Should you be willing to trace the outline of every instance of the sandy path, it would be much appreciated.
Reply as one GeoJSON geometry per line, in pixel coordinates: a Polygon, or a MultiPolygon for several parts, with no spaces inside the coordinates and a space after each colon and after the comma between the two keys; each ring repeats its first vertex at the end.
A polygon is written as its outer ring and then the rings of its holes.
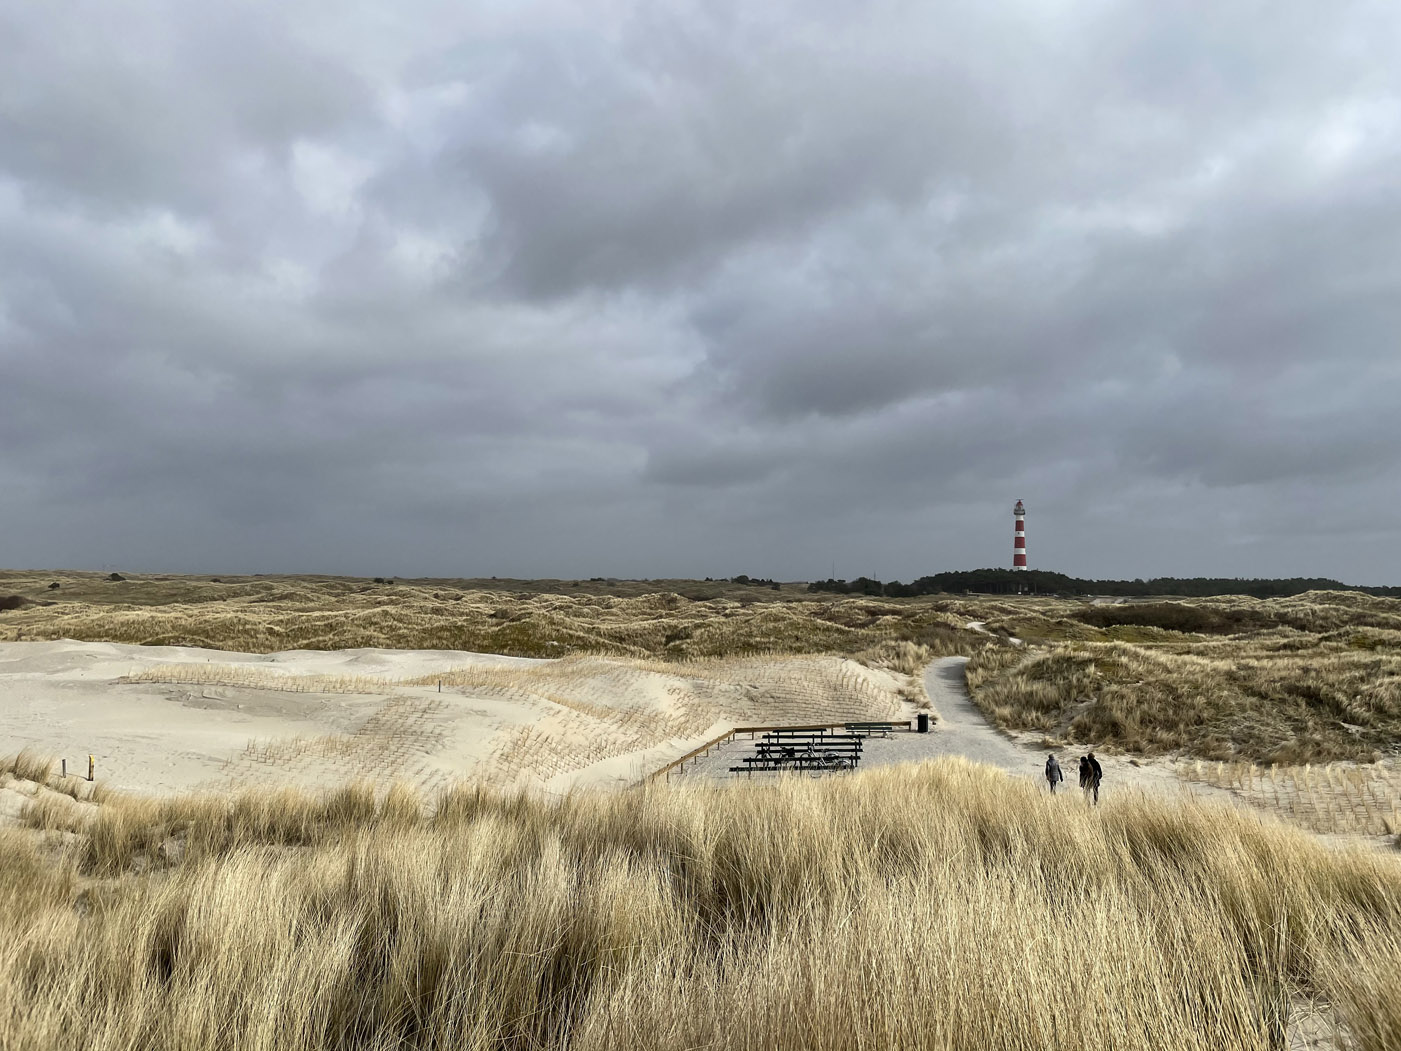
{"type": "Polygon", "coordinates": [[[938,720],[929,737],[928,756],[957,755],[1019,774],[1039,774],[1044,756],[1021,746],[994,729],[970,698],[966,684],[965,667],[968,657],[957,656],[934,660],[925,672],[925,687],[938,720]]]}
{"type": "MultiPolygon", "coordinates": [[[[926,739],[929,743],[919,750],[926,756],[957,755],[1019,775],[1035,778],[1044,788],[1043,772],[1047,751],[1028,735],[1007,735],[993,727],[972,700],[967,689],[965,668],[968,658],[959,656],[939,659],[930,664],[925,675],[926,690],[939,720],[926,739]]],[[[1141,759],[1095,751],[1104,771],[1102,794],[1124,787],[1171,793],[1185,792],[1198,796],[1229,799],[1231,794],[1208,785],[1182,780],[1170,761],[1141,759]]],[[[1078,761],[1083,745],[1056,750],[1068,788],[1076,791],[1078,761]]]]}
{"type": "MultiPolygon", "coordinates": [[[[986,621],[974,621],[966,622],[965,628],[978,633],[995,639],[1000,637],[995,633],[986,628],[986,621]]],[[[1023,639],[1008,635],[1005,639],[1013,645],[1018,646],[1024,645],[1023,639]]]]}
{"type": "MultiPolygon", "coordinates": [[[[967,690],[965,668],[968,657],[958,656],[934,660],[925,671],[924,684],[937,720],[928,734],[898,732],[890,739],[868,740],[861,762],[861,769],[956,756],[1004,770],[1012,775],[1041,779],[1046,753],[1032,742],[1019,740],[995,729],[972,701],[967,690]]],[[[1128,784],[1180,787],[1182,783],[1170,771],[1131,766],[1127,758],[1097,755],[1106,771],[1105,791],[1128,784]]],[[[738,739],[691,765],[678,778],[727,780],[734,776],[729,769],[755,750],[753,741],[738,739]]],[[[1077,755],[1065,750],[1058,754],[1067,777],[1073,777],[1077,755]]],[[[751,775],[739,775],[741,780],[749,780],[751,775]]]]}
{"type": "MultiPolygon", "coordinates": [[[[928,735],[900,734],[883,750],[876,741],[869,761],[863,761],[863,767],[939,756],[958,755],[1003,769],[1011,774],[1034,778],[1044,792],[1043,770],[1047,754],[1037,735],[1005,734],[995,729],[972,701],[966,685],[966,657],[950,657],[934,661],[925,671],[926,690],[940,720],[928,735]]],[[[1105,774],[1100,796],[1107,798],[1117,792],[1138,791],[1165,796],[1183,795],[1224,802],[1268,813],[1290,822],[1290,816],[1278,807],[1248,800],[1242,793],[1180,776],[1177,760],[1141,758],[1095,750],[1105,774]]],[[[1056,750],[1066,782],[1058,795],[1079,802],[1083,797],[1078,788],[1078,759],[1086,747],[1079,745],[1056,750]]],[[[1320,834],[1321,840],[1339,849],[1357,847],[1391,852],[1391,837],[1352,833],[1320,834]]],[[[1291,822],[1317,834],[1307,823],[1291,822]]]]}

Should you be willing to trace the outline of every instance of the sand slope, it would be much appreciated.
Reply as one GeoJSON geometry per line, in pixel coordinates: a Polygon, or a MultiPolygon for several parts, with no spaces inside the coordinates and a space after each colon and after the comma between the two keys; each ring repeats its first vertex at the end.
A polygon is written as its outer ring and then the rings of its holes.
{"type": "Polygon", "coordinates": [[[910,684],[906,677],[834,657],[759,658],[671,665],[612,658],[521,659],[454,651],[356,650],[243,654],[192,648],[59,641],[0,643],[0,754],[27,747],[69,759],[69,770],[85,771],[88,754],[95,755],[99,780],[114,787],[141,791],[220,790],[267,783],[334,784],[361,777],[406,780],[429,790],[463,778],[499,785],[526,784],[557,792],[574,786],[627,784],[729,725],[888,717],[904,710],[897,691],[910,684]]]}

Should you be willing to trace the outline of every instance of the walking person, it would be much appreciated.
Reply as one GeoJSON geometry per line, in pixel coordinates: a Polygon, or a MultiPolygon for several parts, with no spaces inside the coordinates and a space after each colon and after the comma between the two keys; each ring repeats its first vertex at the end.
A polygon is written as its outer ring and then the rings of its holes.
{"type": "Polygon", "coordinates": [[[1088,760],[1086,756],[1081,756],[1079,760],[1079,787],[1084,791],[1088,790],[1090,778],[1090,768],[1088,760]]]}
{"type": "Polygon", "coordinates": [[[1064,780],[1063,775],[1057,759],[1053,753],[1049,755],[1045,765],[1045,777],[1048,782],[1050,793],[1054,796],[1058,784],[1064,780]]]}
{"type": "Polygon", "coordinates": [[[1086,757],[1089,766],[1090,786],[1093,796],[1093,801],[1096,806],[1098,802],[1100,784],[1103,776],[1102,768],[1091,750],[1086,757]]]}

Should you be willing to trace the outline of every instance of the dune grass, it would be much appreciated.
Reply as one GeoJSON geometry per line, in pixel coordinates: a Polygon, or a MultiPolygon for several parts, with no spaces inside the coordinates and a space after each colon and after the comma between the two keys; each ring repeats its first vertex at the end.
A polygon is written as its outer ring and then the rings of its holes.
{"type": "Polygon", "coordinates": [[[0,772],[9,773],[19,779],[43,784],[49,781],[57,764],[56,760],[51,756],[43,755],[29,748],[24,748],[17,754],[0,760],[0,772]]]}
{"type": "Polygon", "coordinates": [[[121,678],[122,683],[158,683],[226,687],[296,693],[377,695],[391,691],[404,681],[383,676],[298,674],[270,669],[260,665],[234,665],[187,662],[156,665],[138,669],[121,678]]]}
{"type": "Polygon", "coordinates": [[[1062,742],[1116,747],[1140,754],[1178,753],[1215,761],[1243,760],[1275,764],[1302,764],[1347,760],[1368,762],[1396,752],[1401,740],[1401,632],[1383,628],[1332,628],[1320,635],[1285,629],[1222,638],[1176,634],[1167,642],[1078,641],[1033,648],[984,647],[968,664],[968,681],[974,699],[995,723],[1007,729],[1036,732],[1062,742]]]}
{"type": "Polygon", "coordinates": [[[960,629],[958,618],[929,605],[865,599],[817,599],[768,590],[732,589],[739,597],[687,598],[674,592],[594,594],[562,584],[554,593],[496,591],[445,583],[360,581],[328,578],[244,578],[228,582],[168,577],[111,582],[80,574],[52,593],[47,590],[48,575],[3,574],[7,586],[29,594],[32,603],[21,609],[0,612],[0,641],[70,639],[154,645],[181,645],[259,653],[296,649],[326,650],[366,647],[462,650],[550,658],[574,652],[674,660],[770,654],[859,652],[889,641],[909,641],[941,654],[968,652],[972,636],[960,629]]]}
{"type": "Polygon", "coordinates": [[[27,747],[17,755],[0,759],[0,788],[9,788],[31,797],[24,810],[38,828],[70,827],[81,823],[77,815],[94,813],[93,808],[82,809],[75,804],[104,802],[110,794],[106,786],[75,774],[59,775],[59,759],[27,747]]]}
{"type": "Polygon", "coordinates": [[[1240,812],[1122,797],[1091,811],[981,767],[949,761],[820,781],[579,796],[556,802],[460,787],[424,806],[412,792],[357,785],[323,798],[292,792],[105,802],[70,853],[55,857],[8,830],[0,843],[0,1046],[11,1049],[531,1048],[614,1049],[1086,1048],[1283,1049],[1295,1016],[1312,1003],[1366,1051],[1395,1047],[1401,1004],[1389,993],[1401,984],[1401,869],[1393,856],[1331,852],[1304,835],[1240,812]]]}

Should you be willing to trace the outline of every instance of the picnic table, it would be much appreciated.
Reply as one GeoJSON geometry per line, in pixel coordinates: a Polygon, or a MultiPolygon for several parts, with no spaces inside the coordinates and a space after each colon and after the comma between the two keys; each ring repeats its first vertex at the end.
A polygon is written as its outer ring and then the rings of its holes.
{"type": "Polygon", "coordinates": [[[787,758],[763,756],[745,756],[740,760],[743,765],[730,767],[730,772],[743,772],[752,774],[755,770],[764,771],[803,770],[825,770],[854,769],[859,762],[859,755],[855,754],[848,756],[827,756],[818,754],[787,758]]]}
{"type": "Polygon", "coordinates": [[[786,741],[760,741],[753,750],[764,753],[804,755],[826,751],[862,751],[862,741],[809,741],[805,744],[786,741]]]}
{"type": "Polygon", "coordinates": [[[878,737],[889,738],[893,736],[895,725],[888,722],[871,722],[867,723],[846,723],[843,728],[849,733],[865,737],[878,737]]]}
{"type": "Polygon", "coordinates": [[[806,744],[810,743],[815,745],[836,744],[847,744],[861,741],[865,739],[865,735],[846,735],[821,737],[817,736],[801,736],[797,735],[780,737],[765,737],[760,739],[759,743],[766,744],[806,744]]]}

